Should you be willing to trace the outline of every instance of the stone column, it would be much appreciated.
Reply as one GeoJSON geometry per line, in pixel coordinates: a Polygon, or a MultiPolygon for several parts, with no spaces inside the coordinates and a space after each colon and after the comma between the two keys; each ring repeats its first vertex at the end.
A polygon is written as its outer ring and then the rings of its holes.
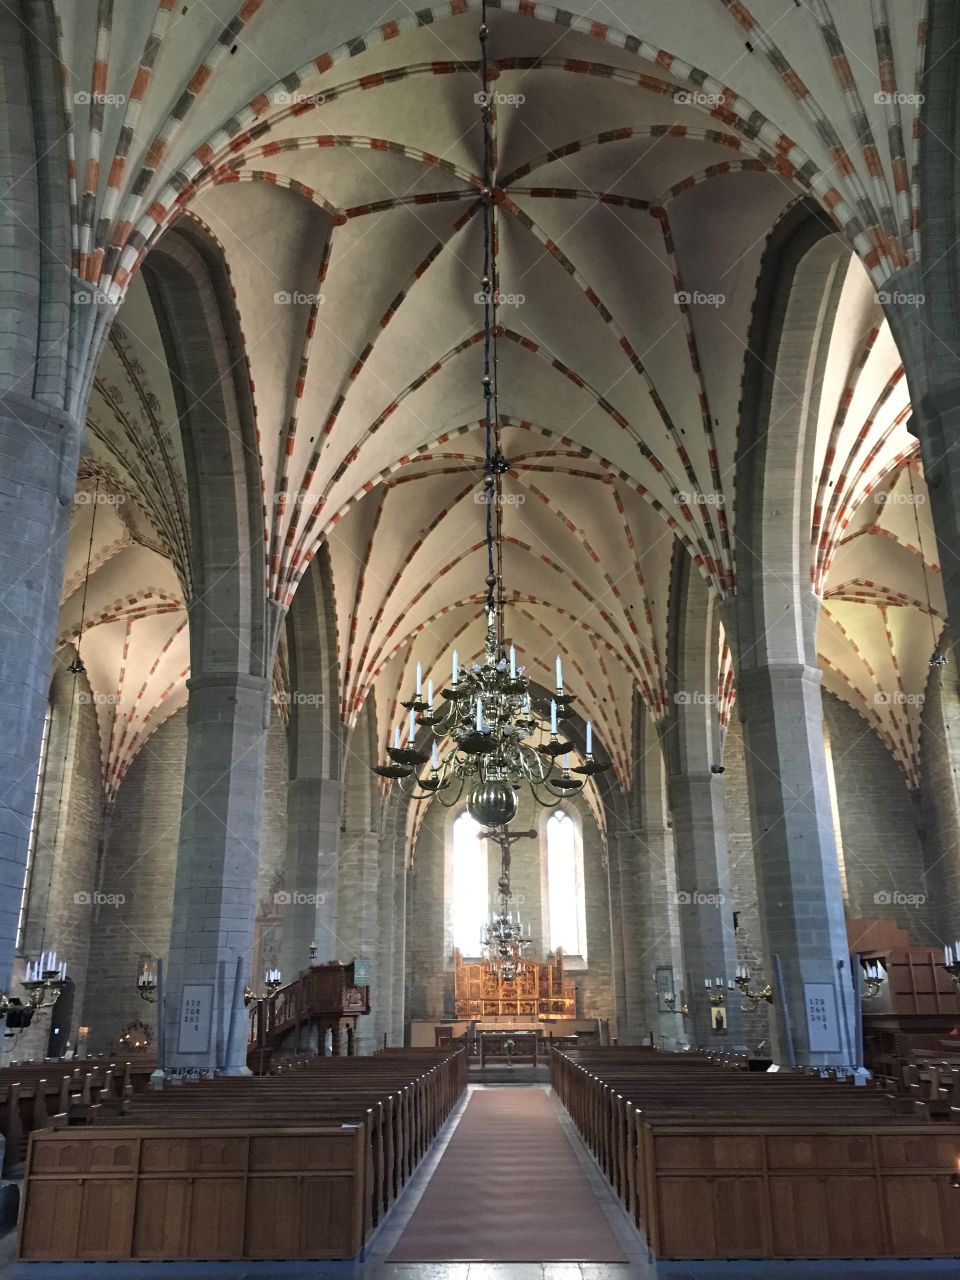
{"type": "Polygon", "coordinates": [[[714,1031],[705,980],[733,979],[737,963],[722,776],[700,768],[670,775],[669,786],[676,863],[677,899],[685,976],[690,976],[688,1025],[693,1043],[701,1047],[729,1047],[742,1039],[741,999],[725,996],[725,1032],[714,1031]]]}
{"type": "Polygon", "coordinates": [[[381,925],[380,914],[381,892],[380,843],[377,831],[348,831],[342,834],[339,864],[339,876],[336,957],[340,963],[348,964],[355,959],[363,958],[370,961],[374,978],[371,1014],[358,1019],[357,1036],[359,1053],[367,1054],[375,1050],[376,1022],[373,1003],[380,998],[381,978],[377,961],[381,925]]]}
{"type": "Polygon", "coordinates": [[[241,999],[233,1000],[237,958],[241,959],[243,980],[249,982],[256,892],[269,683],[264,677],[232,673],[196,674],[189,681],[187,754],[170,950],[165,983],[166,1069],[207,1068],[221,1062],[228,1075],[246,1072],[247,1016],[241,999]],[[200,999],[201,1023],[212,1009],[210,1040],[205,1051],[180,1033],[185,999],[200,999]],[[229,1037],[233,1009],[233,1036],[229,1037]]]}
{"type": "Polygon", "coordinates": [[[618,832],[611,848],[611,866],[616,859],[624,993],[624,1018],[618,1034],[621,1044],[640,1043],[652,1038],[655,1044],[670,1047],[685,1042],[684,1022],[680,1009],[684,977],[680,957],[675,878],[672,862],[672,841],[666,820],[663,758],[657,734],[647,710],[638,700],[635,707],[635,757],[634,788],[627,805],[627,823],[618,832]],[[655,983],[656,967],[673,967],[676,1011],[660,1010],[655,983]]]}
{"type": "Polygon", "coordinates": [[[49,405],[7,391],[0,395],[0,673],[0,715],[4,727],[0,739],[0,992],[9,989],[45,711],[49,695],[53,655],[81,433],[77,422],[49,405]]]}
{"type": "MultiPolygon", "coordinates": [[[[280,965],[284,982],[293,981],[297,974],[309,965],[309,947],[316,941],[319,957],[331,959],[336,951],[337,868],[337,845],[339,838],[340,787],[338,780],[311,776],[290,777],[288,784],[287,827],[286,900],[283,911],[280,965]]],[[[302,755],[298,755],[298,768],[307,767],[302,755]]]]}
{"type": "MultiPolygon", "coordinates": [[[[764,954],[768,957],[779,956],[784,985],[780,989],[774,969],[760,977],[774,984],[774,1053],[778,1061],[788,1061],[791,1044],[797,1063],[813,1065],[850,1064],[855,1059],[854,1006],[842,895],[830,799],[823,728],[819,670],[802,662],[774,660],[786,648],[774,638],[764,651],[755,646],[737,663],[737,705],[743,727],[764,954]],[[828,1031],[836,1035],[833,1041],[815,1039],[816,1025],[807,1018],[807,1000],[826,1000],[828,1031]]],[[[727,606],[728,636],[735,635],[737,599],[727,606]]]]}
{"type": "Polygon", "coordinates": [[[689,1011],[687,1025],[695,1045],[722,1047],[742,1042],[741,1000],[724,995],[721,1032],[715,1028],[706,981],[721,980],[721,991],[734,977],[737,964],[722,775],[718,702],[720,631],[716,600],[680,545],[674,551],[668,636],[669,708],[659,725],[667,773],[677,881],[677,904],[689,1011]]]}

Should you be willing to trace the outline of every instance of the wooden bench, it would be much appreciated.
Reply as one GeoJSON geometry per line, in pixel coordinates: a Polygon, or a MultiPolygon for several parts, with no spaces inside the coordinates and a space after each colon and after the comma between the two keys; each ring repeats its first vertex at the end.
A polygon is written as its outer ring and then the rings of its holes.
{"type": "Polygon", "coordinates": [[[86,1107],[113,1098],[119,1099],[147,1089],[152,1065],[122,1061],[84,1062],[51,1061],[19,1063],[0,1070],[0,1129],[5,1141],[3,1174],[10,1177],[23,1164],[28,1136],[35,1129],[45,1127],[55,1115],[70,1115],[78,1121],[86,1107]]]}
{"type": "Polygon", "coordinates": [[[699,1055],[616,1049],[552,1053],[552,1083],[587,1144],[656,1256],[666,1259],[781,1258],[907,1258],[960,1256],[960,1197],[950,1182],[960,1150],[960,1125],[920,1123],[898,1113],[882,1090],[804,1074],[758,1074],[730,1070],[699,1055]]]}
{"type": "Polygon", "coordinates": [[[367,1058],[300,1059],[277,1075],[192,1081],[158,1092],[90,1106],[90,1124],[55,1127],[32,1133],[28,1154],[19,1245],[20,1260],[345,1259],[355,1257],[405,1185],[466,1087],[466,1056],[460,1051],[390,1051],[367,1058]]]}

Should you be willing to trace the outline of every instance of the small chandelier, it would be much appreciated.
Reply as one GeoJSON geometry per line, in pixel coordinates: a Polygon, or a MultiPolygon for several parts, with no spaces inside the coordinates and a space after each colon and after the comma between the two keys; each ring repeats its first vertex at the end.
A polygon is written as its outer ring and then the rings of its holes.
{"type": "Polygon", "coordinates": [[[525,931],[518,914],[510,913],[507,898],[502,896],[500,911],[491,913],[490,922],[481,930],[481,947],[490,971],[497,974],[507,981],[512,981],[524,971],[525,965],[524,951],[532,944],[532,937],[525,931]]]}
{"type": "Polygon", "coordinates": [[[480,839],[495,839],[501,846],[501,872],[498,884],[500,909],[491,913],[490,921],[481,929],[481,947],[489,972],[507,981],[515,980],[525,969],[524,953],[532,943],[532,936],[525,932],[518,912],[514,913],[510,910],[511,889],[510,874],[512,845],[519,839],[537,837],[537,831],[512,832],[501,827],[491,830],[482,830],[477,834],[480,839]]]}
{"type": "Polygon", "coordinates": [[[484,827],[506,827],[517,814],[520,787],[528,788],[536,803],[550,807],[582,789],[586,778],[609,767],[593,758],[592,725],[587,722],[585,750],[580,764],[570,769],[570,755],[575,746],[560,729],[572,716],[575,697],[564,689],[561,658],[556,659],[556,690],[549,702],[534,699],[524,668],[517,666],[515,647],[504,643],[502,549],[502,476],[511,467],[501,449],[497,375],[498,300],[497,243],[492,211],[499,198],[495,190],[486,14],[484,2],[480,30],[482,93],[478,95],[483,135],[483,210],[484,254],[480,295],[484,308],[483,377],[485,452],[482,504],[485,514],[487,565],[486,586],[486,636],[483,662],[461,670],[457,652],[453,652],[451,684],[441,691],[442,705],[435,706],[432,680],[424,693],[421,666],[417,665],[415,690],[402,705],[409,713],[406,741],[402,743],[400,725],[396,726],[387,764],[374,766],[380,776],[398,780],[406,794],[421,800],[436,794],[448,808],[456,804],[467,786],[467,811],[484,827]],[[426,727],[434,736],[429,753],[416,744],[417,727],[426,727]]]}

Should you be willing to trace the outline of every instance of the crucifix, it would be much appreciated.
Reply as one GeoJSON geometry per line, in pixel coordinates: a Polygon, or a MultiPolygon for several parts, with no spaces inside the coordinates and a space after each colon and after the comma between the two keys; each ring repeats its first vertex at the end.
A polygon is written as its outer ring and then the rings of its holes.
{"type": "Polygon", "coordinates": [[[510,866],[512,845],[518,840],[527,838],[532,839],[537,838],[537,831],[533,829],[522,831],[512,831],[505,827],[481,828],[477,834],[479,839],[489,839],[499,844],[501,849],[501,873],[498,887],[502,896],[510,897],[510,866]]]}

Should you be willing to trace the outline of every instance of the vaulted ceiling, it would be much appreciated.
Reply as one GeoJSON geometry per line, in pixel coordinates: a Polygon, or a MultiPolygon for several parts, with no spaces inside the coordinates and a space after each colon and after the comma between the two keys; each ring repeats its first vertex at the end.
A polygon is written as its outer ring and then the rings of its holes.
{"type": "MultiPolygon", "coordinates": [[[[915,129],[921,0],[750,0],[593,3],[583,18],[527,0],[490,5],[490,52],[495,68],[495,216],[499,250],[498,362],[506,474],[503,525],[507,628],[533,677],[548,682],[551,656],[559,651],[622,781],[629,775],[633,689],[660,715],[667,695],[667,619],[673,546],[679,540],[717,597],[736,587],[734,479],[743,360],[766,236],[792,202],[811,195],[832,215],[851,247],[836,313],[821,320],[828,354],[819,400],[810,533],[812,582],[825,601],[818,642],[827,685],[876,727],[915,784],[920,694],[944,610],[922,475],[907,428],[906,384],[876,289],[916,252],[915,129]]],[[[122,305],[93,390],[83,492],[113,493],[124,501],[77,504],[61,630],[64,643],[77,625],[92,510],[97,510],[84,654],[97,688],[135,698],[102,708],[105,778],[114,780],[152,728],[182,702],[189,661],[184,609],[191,585],[189,515],[173,388],[139,262],[176,218],[195,219],[223,246],[245,335],[261,446],[267,580],[273,597],[287,605],[322,540],[330,547],[339,640],[341,718],[351,723],[372,692],[382,730],[394,722],[418,661],[439,685],[455,647],[468,659],[482,648],[483,546],[481,391],[482,157],[477,94],[479,4],[457,0],[415,13],[402,4],[305,5],[299,0],[195,0],[118,6],[63,0],[62,49],[77,165],[77,270],[122,305]]]]}

